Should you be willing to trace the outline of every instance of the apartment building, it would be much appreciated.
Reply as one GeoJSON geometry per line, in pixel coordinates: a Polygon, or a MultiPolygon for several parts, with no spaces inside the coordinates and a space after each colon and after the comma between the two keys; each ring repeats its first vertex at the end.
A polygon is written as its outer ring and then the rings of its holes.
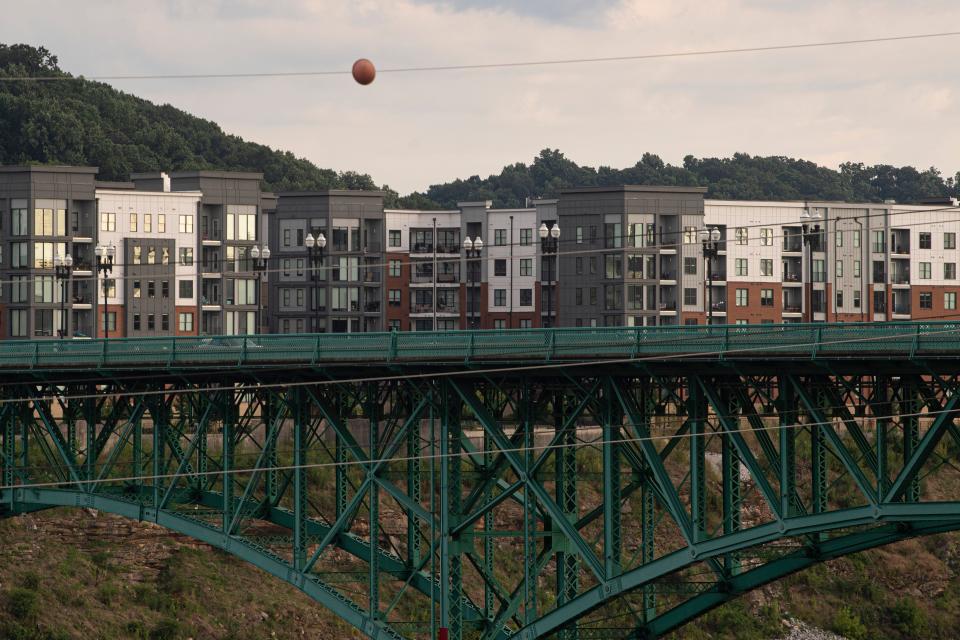
{"type": "Polygon", "coordinates": [[[240,333],[257,332],[256,312],[261,301],[256,291],[259,278],[249,259],[250,248],[267,240],[260,238],[263,218],[275,204],[275,197],[260,192],[261,174],[209,171],[134,174],[129,182],[96,182],[96,167],[34,167],[0,167],[0,270],[4,284],[0,298],[0,335],[6,338],[109,336],[240,333]],[[96,247],[112,247],[112,269],[108,272],[97,271],[96,247]]]}
{"type": "Polygon", "coordinates": [[[269,326],[271,332],[286,333],[321,332],[352,333],[384,330],[384,277],[385,269],[383,192],[332,190],[278,193],[276,211],[269,219],[271,257],[270,262],[274,277],[269,303],[269,326]],[[314,240],[313,254],[308,247],[308,236],[314,240]]]}

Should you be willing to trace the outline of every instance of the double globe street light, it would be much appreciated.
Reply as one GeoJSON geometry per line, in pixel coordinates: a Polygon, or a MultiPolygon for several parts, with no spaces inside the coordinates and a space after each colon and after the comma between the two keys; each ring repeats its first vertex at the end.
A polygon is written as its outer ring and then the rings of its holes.
{"type": "Polygon", "coordinates": [[[261,278],[266,269],[271,252],[268,246],[264,245],[262,249],[258,246],[254,245],[250,250],[250,255],[253,261],[253,270],[255,274],[256,286],[256,292],[255,292],[257,307],[256,325],[257,333],[260,333],[262,326],[261,314],[262,314],[261,278]]]}
{"type": "Polygon", "coordinates": [[[327,244],[327,240],[323,232],[317,231],[315,236],[309,233],[306,236],[304,240],[308,255],[313,292],[314,320],[314,332],[319,334],[320,307],[318,299],[319,281],[319,275],[318,270],[323,265],[324,259],[324,251],[327,244]]]}
{"type": "Polygon", "coordinates": [[[103,314],[104,321],[103,325],[104,337],[108,338],[108,310],[107,306],[108,292],[108,282],[105,275],[112,273],[116,251],[116,247],[112,244],[108,245],[97,245],[95,248],[95,254],[97,273],[102,278],[103,284],[104,311],[103,314]]]}
{"type": "MultiPolygon", "coordinates": [[[[551,255],[555,257],[556,272],[555,276],[550,273],[551,269],[548,266],[547,283],[547,324],[544,326],[554,326],[558,315],[558,311],[551,316],[551,312],[554,312],[553,305],[553,299],[560,297],[553,295],[553,282],[558,281],[559,275],[559,238],[561,233],[557,222],[548,228],[546,223],[541,223],[538,232],[541,242],[542,253],[549,256],[551,255]]],[[[547,261],[549,266],[551,261],[547,261]]]]}
{"type": "Polygon", "coordinates": [[[65,313],[65,302],[67,295],[68,282],[73,268],[73,257],[69,252],[66,256],[55,255],[54,260],[55,279],[61,284],[61,300],[59,338],[64,339],[68,331],[65,313]]]}
{"type": "Polygon", "coordinates": [[[711,227],[713,228],[700,230],[699,234],[702,245],[702,249],[706,264],[707,298],[707,321],[708,325],[713,325],[713,261],[718,255],[721,232],[717,227],[711,227]]]}
{"type": "Polygon", "coordinates": [[[478,235],[475,239],[465,238],[463,242],[463,246],[467,263],[467,282],[468,286],[467,301],[467,312],[469,328],[474,329],[479,328],[479,322],[474,316],[478,314],[478,309],[480,298],[478,293],[471,306],[471,293],[475,283],[479,283],[481,266],[480,258],[484,243],[478,235]],[[471,265],[471,261],[476,261],[472,264],[471,265]]]}

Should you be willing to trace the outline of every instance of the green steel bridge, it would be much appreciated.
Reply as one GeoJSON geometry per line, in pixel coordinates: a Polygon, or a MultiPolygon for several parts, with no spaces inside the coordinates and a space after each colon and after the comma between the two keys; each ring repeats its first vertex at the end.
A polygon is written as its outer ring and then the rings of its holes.
{"type": "Polygon", "coordinates": [[[960,529],[960,497],[950,492],[959,480],[960,323],[908,323],[724,326],[88,340],[8,341],[0,344],[0,516],[8,517],[54,507],[87,507],[161,525],[224,550],[295,586],[369,638],[656,638],[757,587],[826,560],[916,536],[960,529]]]}

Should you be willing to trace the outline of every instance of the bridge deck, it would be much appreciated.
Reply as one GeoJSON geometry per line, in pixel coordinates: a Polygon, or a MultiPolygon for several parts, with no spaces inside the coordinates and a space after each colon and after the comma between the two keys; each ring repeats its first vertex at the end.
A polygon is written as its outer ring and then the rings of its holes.
{"type": "Polygon", "coordinates": [[[504,362],[530,364],[554,361],[663,360],[731,361],[781,359],[859,359],[892,360],[920,357],[927,359],[960,357],[960,322],[894,322],[870,323],[578,328],[462,331],[137,338],[97,340],[8,341],[0,344],[0,371],[9,372],[43,369],[88,369],[250,367],[270,365],[312,366],[346,364],[396,365],[405,363],[451,365],[504,362]]]}

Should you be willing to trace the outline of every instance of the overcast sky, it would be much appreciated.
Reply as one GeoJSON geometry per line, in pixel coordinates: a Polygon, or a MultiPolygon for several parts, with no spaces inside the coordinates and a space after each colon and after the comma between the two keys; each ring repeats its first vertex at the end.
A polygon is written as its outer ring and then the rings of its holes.
{"type": "MultiPolygon", "coordinates": [[[[801,157],[834,167],[844,160],[937,167],[948,176],[960,171],[960,37],[808,50],[528,68],[381,74],[371,86],[360,87],[347,76],[263,79],[122,81],[111,84],[150,100],[169,103],[219,124],[228,132],[308,158],[322,167],[365,172],[403,193],[459,177],[497,173],[504,164],[530,161],[542,147],[558,148],[579,164],[632,166],[646,150],[678,164],[684,155],[727,156],[735,152],[801,157]]],[[[839,0],[532,0],[514,3],[503,0],[350,0],[186,0],[53,2],[5,2],[0,40],[47,46],[68,72],[90,76],[121,74],[346,70],[358,57],[369,57],[381,68],[597,57],[853,39],[957,30],[960,23],[960,3],[955,0],[843,2],[839,0]]]]}

